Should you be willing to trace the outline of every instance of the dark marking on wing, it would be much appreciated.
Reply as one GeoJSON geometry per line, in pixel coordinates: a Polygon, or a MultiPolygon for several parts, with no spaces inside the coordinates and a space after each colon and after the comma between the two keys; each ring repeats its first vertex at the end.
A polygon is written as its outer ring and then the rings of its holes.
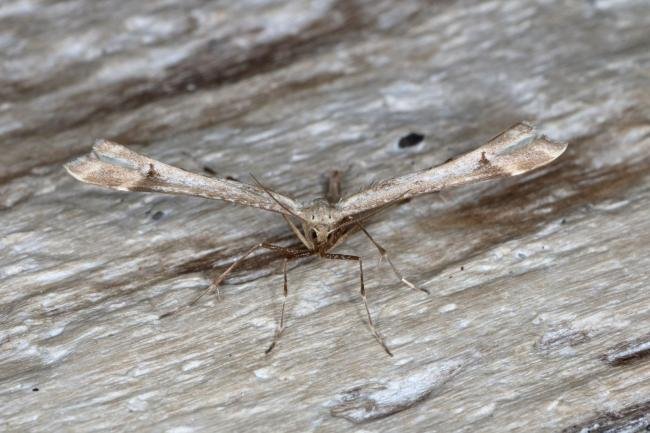
{"type": "Polygon", "coordinates": [[[158,176],[158,173],[155,168],[153,163],[149,163],[149,169],[147,173],[147,177],[150,178],[154,178],[158,176]]]}

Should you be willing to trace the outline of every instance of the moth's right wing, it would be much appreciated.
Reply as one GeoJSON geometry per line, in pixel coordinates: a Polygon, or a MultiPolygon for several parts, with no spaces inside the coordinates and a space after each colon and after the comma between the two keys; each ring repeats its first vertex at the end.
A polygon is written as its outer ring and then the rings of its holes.
{"type": "Polygon", "coordinates": [[[522,122],[506,130],[481,147],[448,162],[438,166],[382,181],[358,193],[343,199],[337,204],[338,216],[342,218],[349,217],[388,205],[397,201],[418,195],[436,192],[450,187],[492,179],[513,176],[528,172],[551,162],[561,155],[567,147],[567,143],[553,141],[542,135],[539,135],[532,125],[522,122]]]}
{"type": "Polygon", "coordinates": [[[98,140],[95,144],[92,152],[65,165],[66,170],[74,177],[82,182],[118,190],[127,191],[155,192],[186,195],[223,200],[241,205],[259,208],[288,215],[299,215],[302,207],[299,203],[283,195],[254,186],[225,179],[208,177],[189,172],[163,163],[135,152],[122,145],[105,140],[98,140]]]}

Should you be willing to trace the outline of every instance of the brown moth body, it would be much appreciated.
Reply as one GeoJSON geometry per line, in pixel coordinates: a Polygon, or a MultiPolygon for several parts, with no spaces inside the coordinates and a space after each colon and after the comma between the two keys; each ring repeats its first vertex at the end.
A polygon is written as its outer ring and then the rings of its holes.
{"type": "MultiPolygon", "coordinates": [[[[219,297],[219,284],[247,257],[260,248],[272,250],[284,256],[284,299],[279,325],[267,353],[272,350],[284,328],[284,312],[288,293],[287,282],[287,260],[316,255],[325,259],[355,261],[359,263],[360,277],[360,293],[365,305],[369,327],[374,336],[388,354],[392,354],[374,326],[367,302],[363,276],[363,260],[358,256],[331,252],[345,241],[353,232],[362,232],[377,249],[382,258],[386,260],[399,280],[412,289],[416,289],[415,285],[405,279],[392,262],[386,250],[373,239],[361,223],[392,205],[417,195],[432,193],[455,186],[525,173],[549,163],[562,154],[568,144],[553,141],[537,134],[533,126],[526,123],[519,123],[500,134],[481,147],[438,166],[382,181],[348,197],[341,198],[339,172],[331,172],[326,198],[318,198],[306,205],[266,188],[253,177],[256,185],[249,185],[228,179],[198,175],[157,161],[106,140],[98,140],[91,153],[65,165],[68,172],[80,181],[118,190],[182,194],[222,200],[279,213],[302,244],[302,248],[288,248],[264,242],[254,245],[241,257],[236,260],[187,306],[192,305],[207,293],[216,292],[219,297]]],[[[168,316],[179,311],[178,309],[160,316],[168,316]]]]}

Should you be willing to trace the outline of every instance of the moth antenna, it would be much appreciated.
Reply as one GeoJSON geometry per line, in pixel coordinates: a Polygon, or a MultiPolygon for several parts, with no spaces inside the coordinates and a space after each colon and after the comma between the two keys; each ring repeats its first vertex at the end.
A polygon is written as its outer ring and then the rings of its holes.
{"type": "Polygon", "coordinates": [[[337,229],[340,228],[345,227],[352,224],[357,224],[361,221],[365,220],[371,217],[376,215],[382,211],[395,204],[411,192],[411,190],[407,190],[399,196],[393,201],[385,204],[369,212],[368,214],[351,219],[340,225],[337,229]]]}
{"type": "Polygon", "coordinates": [[[290,214],[295,217],[301,220],[307,222],[303,217],[299,216],[273,196],[272,191],[261,183],[252,173],[248,173],[257,185],[259,187],[268,194],[270,198],[276,202],[276,203],[290,214]]]}
{"type": "Polygon", "coordinates": [[[339,228],[346,227],[350,225],[356,224],[369,218],[378,214],[382,211],[395,204],[396,203],[388,203],[372,211],[365,215],[353,218],[340,225],[337,229],[339,228]]]}

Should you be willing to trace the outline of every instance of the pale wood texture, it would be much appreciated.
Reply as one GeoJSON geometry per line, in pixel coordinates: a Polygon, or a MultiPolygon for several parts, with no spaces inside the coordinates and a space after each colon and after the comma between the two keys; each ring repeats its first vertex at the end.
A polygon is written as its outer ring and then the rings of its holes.
{"type": "Polygon", "coordinates": [[[399,432],[643,431],[650,423],[650,277],[650,5],[647,0],[535,1],[219,1],[147,2],[2,0],[0,10],[0,430],[12,432],[399,432]],[[356,264],[308,260],[289,265],[288,327],[273,354],[264,356],[278,319],[282,295],[281,261],[268,252],[255,255],[225,283],[222,303],[211,297],[179,315],[160,320],[159,315],[189,301],[210,279],[254,243],[268,239],[288,245],[296,243],[279,215],[202,199],[109,191],[81,184],[63,172],[62,163],[89,150],[95,138],[108,138],[185,169],[248,180],[250,171],[276,190],[305,201],[322,192],[326,170],[344,170],[344,191],[352,192],[373,181],[430,166],[471,149],[520,120],[535,120],[546,135],[572,143],[558,162],[529,175],[414,199],[397,207],[366,227],[410,280],[431,292],[430,296],[400,285],[385,264],[376,265],[377,250],[358,234],[339,250],[365,256],[370,309],[395,358],[389,358],[368,332],[360,297],[356,264]],[[425,135],[423,143],[400,148],[399,139],[412,131],[425,135]]]}

